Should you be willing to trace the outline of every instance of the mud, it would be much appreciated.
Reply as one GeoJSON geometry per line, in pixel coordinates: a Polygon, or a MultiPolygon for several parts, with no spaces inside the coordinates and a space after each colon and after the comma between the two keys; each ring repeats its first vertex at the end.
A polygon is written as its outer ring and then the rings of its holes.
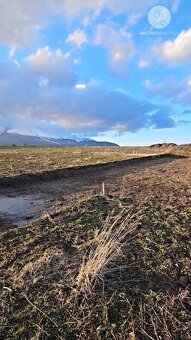
{"type": "Polygon", "coordinates": [[[0,196],[0,215],[3,220],[9,221],[10,224],[18,227],[23,226],[26,222],[26,220],[30,221],[31,220],[40,213],[41,213],[45,203],[43,199],[39,199],[37,195],[36,197],[33,195],[29,195],[23,196],[24,195],[20,196],[13,197],[5,196],[0,196]]]}

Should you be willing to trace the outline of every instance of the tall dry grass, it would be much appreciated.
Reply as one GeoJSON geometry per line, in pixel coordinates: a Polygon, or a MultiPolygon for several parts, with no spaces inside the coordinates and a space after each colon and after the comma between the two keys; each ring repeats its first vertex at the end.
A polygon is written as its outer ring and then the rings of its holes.
{"type": "Polygon", "coordinates": [[[94,241],[93,241],[88,254],[85,255],[83,261],[76,279],[76,293],[78,294],[82,293],[88,295],[92,293],[96,286],[100,281],[104,281],[104,276],[107,271],[108,274],[108,267],[111,262],[116,258],[122,254],[122,247],[128,240],[128,235],[132,233],[136,228],[136,226],[129,224],[130,214],[124,218],[122,214],[116,218],[116,219],[112,224],[110,219],[108,219],[100,231],[96,231],[94,241]]]}

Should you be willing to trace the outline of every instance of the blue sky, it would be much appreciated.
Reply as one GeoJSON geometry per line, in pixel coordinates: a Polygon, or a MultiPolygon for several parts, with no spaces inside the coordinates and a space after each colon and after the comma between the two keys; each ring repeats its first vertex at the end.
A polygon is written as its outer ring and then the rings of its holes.
{"type": "Polygon", "coordinates": [[[171,142],[184,143],[191,142],[191,2],[186,0],[141,0],[40,0],[0,0],[0,130],[10,125],[15,132],[58,137],[87,137],[115,142],[121,145],[143,145],[158,142],[171,142]]]}

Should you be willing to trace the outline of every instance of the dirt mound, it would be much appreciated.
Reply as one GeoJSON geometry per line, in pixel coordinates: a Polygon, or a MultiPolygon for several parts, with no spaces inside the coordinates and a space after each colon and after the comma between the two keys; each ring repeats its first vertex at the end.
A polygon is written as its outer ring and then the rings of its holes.
{"type": "Polygon", "coordinates": [[[165,148],[177,146],[177,144],[173,143],[157,143],[159,144],[154,144],[149,147],[153,148],[165,148]]]}
{"type": "Polygon", "coordinates": [[[87,176],[92,174],[94,172],[107,170],[118,169],[125,166],[125,167],[133,165],[149,162],[149,163],[156,160],[167,161],[171,161],[180,158],[184,158],[184,156],[176,155],[168,153],[161,153],[163,154],[158,154],[140,157],[131,158],[126,160],[115,161],[104,163],[93,164],[82,166],[76,166],[51,170],[44,171],[35,173],[25,173],[15,176],[4,177],[0,178],[0,188],[15,187],[24,184],[40,183],[42,182],[55,180],[67,178],[73,176],[86,174],[87,176]]]}

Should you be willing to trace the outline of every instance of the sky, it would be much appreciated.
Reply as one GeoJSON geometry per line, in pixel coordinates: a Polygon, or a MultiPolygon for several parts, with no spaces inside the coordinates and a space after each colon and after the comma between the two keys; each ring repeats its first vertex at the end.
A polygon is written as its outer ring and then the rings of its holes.
{"type": "Polygon", "coordinates": [[[146,145],[161,142],[191,143],[191,1],[183,0],[66,0],[0,0],[0,131],[9,126],[12,132],[54,137],[91,138],[98,140],[106,140],[122,145],[146,145]]]}

